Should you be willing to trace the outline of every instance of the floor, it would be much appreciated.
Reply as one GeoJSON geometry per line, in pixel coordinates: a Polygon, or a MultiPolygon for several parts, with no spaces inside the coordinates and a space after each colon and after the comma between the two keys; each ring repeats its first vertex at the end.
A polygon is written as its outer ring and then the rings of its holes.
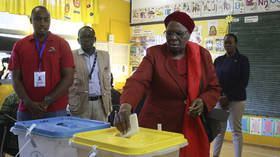
{"type": "MultiPolygon", "coordinates": [[[[272,148],[264,146],[260,146],[244,144],[243,147],[243,152],[242,156],[245,157],[280,157],[280,148],[276,149],[277,148],[272,148]]],[[[221,151],[220,157],[234,157],[234,154],[232,141],[225,141],[223,145],[223,147],[221,151]]],[[[211,147],[211,157],[212,157],[212,145],[211,147]]],[[[7,155],[4,157],[12,157],[8,155],[7,155]]]]}
{"type": "MultiPolygon", "coordinates": [[[[243,149],[242,156],[245,157],[280,157],[280,148],[272,148],[270,147],[257,145],[243,144],[243,149]]],[[[221,152],[220,157],[234,157],[234,153],[232,141],[229,141],[225,140],[221,152]]],[[[212,157],[212,151],[213,143],[211,146],[211,157],[212,157]]]]}

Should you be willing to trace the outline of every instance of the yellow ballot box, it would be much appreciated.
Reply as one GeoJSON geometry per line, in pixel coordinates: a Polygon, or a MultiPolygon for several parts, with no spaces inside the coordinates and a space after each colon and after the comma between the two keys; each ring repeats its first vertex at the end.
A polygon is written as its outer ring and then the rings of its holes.
{"type": "Polygon", "coordinates": [[[140,127],[138,132],[132,136],[126,138],[120,136],[120,132],[114,127],[110,128],[93,131],[77,133],[71,138],[69,142],[72,147],[77,148],[79,157],[83,157],[88,156],[92,157],[96,156],[101,157],[175,157],[179,156],[179,149],[188,145],[187,141],[182,134],[164,131],[160,131],[152,129],[142,128],[140,127]]]}

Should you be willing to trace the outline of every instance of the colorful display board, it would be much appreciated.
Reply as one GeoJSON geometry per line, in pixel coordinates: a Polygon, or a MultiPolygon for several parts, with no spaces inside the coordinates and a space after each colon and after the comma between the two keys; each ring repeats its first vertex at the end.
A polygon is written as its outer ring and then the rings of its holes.
{"type": "Polygon", "coordinates": [[[132,0],[131,23],[134,24],[153,22],[163,21],[166,16],[175,11],[180,11],[188,13],[192,18],[211,17],[218,16],[235,15],[239,14],[256,13],[265,12],[280,11],[280,0],[182,0],[155,0],[151,1],[147,0],[132,0]]]}
{"type": "MultiPolygon", "coordinates": [[[[242,118],[242,132],[244,133],[258,135],[269,136],[280,137],[280,119],[267,118],[263,117],[252,117],[245,115],[242,118]]],[[[227,121],[227,132],[231,132],[230,126],[229,125],[229,121],[227,121]]]]}
{"type": "Polygon", "coordinates": [[[30,16],[32,9],[36,6],[40,5],[44,6],[48,9],[50,13],[52,18],[60,20],[68,21],[73,22],[81,22],[94,24],[98,24],[99,22],[99,11],[98,0],[82,0],[84,1],[78,0],[13,0],[9,1],[5,0],[0,0],[0,12],[8,12],[12,14],[15,14],[26,15],[30,16]]]}
{"type": "MultiPolygon", "coordinates": [[[[228,24],[226,19],[219,19],[215,20],[209,20],[195,21],[195,26],[194,30],[191,35],[190,40],[202,46],[208,50],[211,54],[213,62],[218,56],[225,54],[225,51],[223,45],[223,40],[224,36],[228,31],[228,24]]],[[[132,71],[136,69],[146,54],[146,49],[151,46],[165,43],[166,41],[165,34],[164,36],[165,26],[162,24],[155,24],[153,25],[149,25],[135,26],[131,27],[131,32],[130,60],[130,64],[132,67],[132,71]]]]}

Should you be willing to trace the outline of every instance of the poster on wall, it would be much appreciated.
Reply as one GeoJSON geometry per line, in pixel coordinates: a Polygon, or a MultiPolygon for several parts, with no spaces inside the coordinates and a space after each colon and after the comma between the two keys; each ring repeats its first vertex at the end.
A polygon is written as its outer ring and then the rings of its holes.
{"type": "Polygon", "coordinates": [[[205,48],[209,51],[213,50],[214,42],[213,38],[206,38],[205,41],[205,48]]]}
{"type": "Polygon", "coordinates": [[[262,121],[262,125],[263,123],[262,128],[262,135],[269,136],[273,136],[274,134],[274,119],[263,118],[262,121]]]}
{"type": "Polygon", "coordinates": [[[135,9],[130,12],[132,12],[131,19],[131,23],[141,23],[139,22],[140,20],[140,9],[135,9]]]}
{"type": "Polygon", "coordinates": [[[174,12],[174,7],[171,6],[173,5],[168,5],[168,4],[164,6],[163,7],[163,12],[164,12],[163,16],[165,17],[173,12],[174,12]]]}
{"type": "Polygon", "coordinates": [[[202,5],[201,16],[207,17],[212,16],[214,16],[229,15],[233,13],[233,1],[231,0],[203,0],[205,1],[201,1],[202,5]]]}
{"type": "Polygon", "coordinates": [[[201,15],[202,6],[200,0],[191,0],[189,1],[190,7],[189,13],[188,11],[187,13],[193,18],[200,17],[201,15]]]}
{"type": "Polygon", "coordinates": [[[269,0],[269,5],[268,3],[269,11],[279,11],[280,9],[280,0],[269,0]]]}
{"type": "Polygon", "coordinates": [[[247,3],[243,0],[234,0],[234,9],[233,10],[234,14],[241,14],[245,13],[245,3],[247,3]]]}
{"type": "Polygon", "coordinates": [[[141,35],[142,31],[143,31],[142,26],[136,26],[132,27],[132,35],[134,36],[141,35]]]}
{"type": "Polygon", "coordinates": [[[180,11],[188,13],[192,18],[197,17],[201,17],[201,9],[202,5],[201,4],[201,0],[190,0],[186,1],[176,0],[171,0],[167,1],[157,0],[152,1],[146,0],[132,0],[131,5],[132,3],[131,14],[131,23],[134,24],[140,23],[155,22],[159,22],[164,20],[166,16],[170,14],[175,11],[180,11]]]}
{"type": "Polygon", "coordinates": [[[139,47],[137,46],[130,46],[130,56],[137,56],[139,49],[139,47]]]}
{"type": "Polygon", "coordinates": [[[200,25],[197,26],[196,25],[190,37],[189,41],[191,41],[197,43],[197,44],[202,45],[202,26],[200,25]]]}
{"type": "Polygon", "coordinates": [[[241,0],[234,0],[233,14],[237,14],[252,13],[264,12],[275,11],[279,11],[280,9],[280,1],[276,0],[245,0],[247,1],[241,0]]]}
{"type": "Polygon", "coordinates": [[[216,40],[215,44],[216,42],[215,49],[216,47],[216,52],[224,52],[225,51],[224,46],[224,37],[218,36],[217,35],[216,40]]]}
{"type": "Polygon", "coordinates": [[[65,0],[64,11],[64,20],[69,21],[80,22],[81,18],[81,4],[79,0],[65,0]]]}
{"type": "Polygon", "coordinates": [[[216,36],[217,34],[218,20],[209,20],[208,23],[208,35],[211,36],[216,36]]]}
{"type": "Polygon", "coordinates": [[[76,22],[80,22],[82,21],[86,23],[99,23],[99,18],[97,5],[98,5],[96,0],[85,0],[82,4],[81,0],[66,0],[61,2],[63,10],[62,9],[63,20],[67,21],[76,22]]]}
{"type": "Polygon", "coordinates": [[[242,132],[246,133],[250,133],[250,118],[247,116],[243,116],[242,119],[242,132]]]}
{"type": "Polygon", "coordinates": [[[202,8],[201,15],[204,16],[211,16],[217,14],[217,7],[218,3],[217,1],[209,0],[204,0],[206,1],[202,1],[202,8]]]}
{"type": "Polygon", "coordinates": [[[192,2],[189,1],[185,1],[181,3],[180,6],[180,8],[181,6],[180,11],[188,13],[192,18],[194,16],[191,14],[192,8],[192,2]]]}
{"type": "Polygon", "coordinates": [[[210,17],[219,16],[224,16],[229,15],[251,13],[267,12],[276,11],[280,11],[280,0],[183,0],[185,1],[179,0],[152,0],[154,1],[146,0],[132,0],[131,3],[132,4],[131,11],[131,23],[134,24],[144,23],[151,22],[159,22],[163,21],[165,17],[175,11],[180,11],[188,13],[192,18],[210,17]]]}
{"type": "Polygon", "coordinates": [[[276,119],[275,122],[274,132],[274,136],[279,137],[280,137],[280,119],[276,119]]]}
{"type": "Polygon", "coordinates": [[[8,53],[0,52],[0,70],[1,68],[0,73],[0,80],[11,79],[11,74],[10,76],[11,72],[8,69],[9,60],[11,55],[8,53]]]}
{"type": "Polygon", "coordinates": [[[141,62],[144,56],[146,56],[146,49],[152,46],[162,44],[166,42],[166,39],[164,34],[158,32],[164,32],[162,31],[148,29],[143,29],[144,26],[135,26],[133,27],[132,28],[132,35],[130,41],[130,64],[132,67],[132,69],[136,69],[141,62]],[[158,33],[159,34],[155,34],[155,31],[158,33]]]}
{"type": "Polygon", "coordinates": [[[220,23],[217,28],[217,35],[220,36],[225,36],[228,32],[228,24],[223,23],[223,24],[220,23]]]}
{"type": "Polygon", "coordinates": [[[217,15],[229,15],[233,14],[233,0],[218,0],[217,13],[217,15]]]}
{"type": "Polygon", "coordinates": [[[269,7],[268,8],[269,4],[268,5],[269,1],[270,0],[246,0],[245,7],[245,13],[249,13],[264,12],[268,11],[269,7]]]}
{"type": "Polygon", "coordinates": [[[261,135],[262,131],[262,118],[260,118],[250,117],[250,134],[252,134],[261,135]]]}
{"type": "Polygon", "coordinates": [[[209,51],[211,55],[213,61],[218,57],[225,54],[223,53],[225,53],[223,45],[223,38],[224,36],[227,32],[228,28],[228,24],[227,24],[225,19],[220,19],[216,20],[205,20],[195,21],[196,26],[198,26],[198,30],[197,32],[196,30],[197,28],[195,28],[193,33],[190,39],[192,40],[190,41],[197,41],[195,40],[196,38],[194,37],[198,37],[199,41],[201,38],[201,45],[209,51]],[[201,32],[201,36],[199,38],[199,35],[201,32]]]}

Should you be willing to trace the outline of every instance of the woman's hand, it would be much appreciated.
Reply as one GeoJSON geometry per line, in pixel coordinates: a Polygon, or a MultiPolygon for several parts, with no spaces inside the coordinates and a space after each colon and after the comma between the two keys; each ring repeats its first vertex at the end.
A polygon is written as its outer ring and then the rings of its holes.
{"type": "Polygon", "coordinates": [[[120,107],[119,112],[115,114],[114,122],[114,126],[123,134],[127,133],[130,129],[130,122],[129,117],[131,113],[132,106],[131,105],[127,103],[122,103],[120,107]]]}
{"type": "Polygon", "coordinates": [[[188,112],[190,116],[195,117],[200,116],[203,112],[204,108],[204,104],[202,99],[200,98],[198,98],[194,100],[191,104],[189,108],[189,112],[188,112]]]}

